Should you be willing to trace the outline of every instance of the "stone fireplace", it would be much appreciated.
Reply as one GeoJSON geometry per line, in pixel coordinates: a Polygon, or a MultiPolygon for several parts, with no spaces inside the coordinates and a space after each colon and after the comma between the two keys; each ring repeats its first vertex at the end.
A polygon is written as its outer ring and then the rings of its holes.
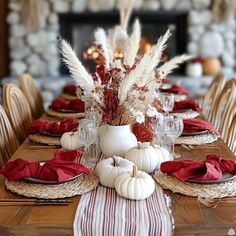
{"type": "MultiPolygon", "coordinates": [[[[77,24],[78,29],[84,30],[84,34],[88,32],[85,39],[88,44],[91,39],[91,32],[95,26],[104,25],[105,22],[108,28],[118,22],[118,13],[114,10],[116,5],[114,0],[108,1],[102,0],[98,1],[94,0],[44,0],[44,9],[38,30],[31,30],[24,25],[21,17],[19,0],[9,0],[9,14],[7,20],[10,26],[9,42],[11,63],[10,64],[11,76],[17,76],[25,72],[29,73],[36,77],[40,77],[49,76],[54,77],[61,74],[65,74],[65,70],[60,65],[60,57],[58,47],[58,37],[62,36],[72,43],[77,47],[73,39],[73,32],[72,28],[77,24]],[[86,24],[90,25],[90,29],[85,27],[86,24]]],[[[169,47],[173,51],[169,52],[169,57],[176,53],[186,52],[195,56],[210,57],[218,57],[221,61],[224,73],[233,74],[233,70],[235,66],[235,28],[236,22],[233,14],[223,21],[217,22],[213,19],[213,14],[210,7],[212,2],[211,0],[170,0],[166,1],[160,0],[137,0],[133,18],[138,16],[144,26],[143,31],[151,41],[156,39],[167,27],[171,27],[175,33],[169,47]],[[153,36],[148,36],[150,30],[150,25],[152,25],[153,36]],[[166,25],[162,28],[158,28],[160,22],[166,25]]],[[[79,58],[82,49],[76,48],[79,58]]],[[[80,31],[77,29],[77,36],[80,31]]],[[[79,45],[82,42],[78,41],[79,45]]]]}

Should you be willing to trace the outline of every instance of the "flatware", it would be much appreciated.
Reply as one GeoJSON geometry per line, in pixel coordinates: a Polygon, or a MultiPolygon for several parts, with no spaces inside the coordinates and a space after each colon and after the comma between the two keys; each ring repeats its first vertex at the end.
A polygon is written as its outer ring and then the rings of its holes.
{"type": "Polygon", "coordinates": [[[28,148],[27,149],[31,150],[46,149],[59,149],[60,147],[59,146],[49,145],[48,146],[44,145],[30,145],[26,147],[28,148]]]}
{"type": "Polygon", "coordinates": [[[0,199],[0,206],[22,206],[39,205],[67,205],[73,202],[69,199],[0,199]]]}

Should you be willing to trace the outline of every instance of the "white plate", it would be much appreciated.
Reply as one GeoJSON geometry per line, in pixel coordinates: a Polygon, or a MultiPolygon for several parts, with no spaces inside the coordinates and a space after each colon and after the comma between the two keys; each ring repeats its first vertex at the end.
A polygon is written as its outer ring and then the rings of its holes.
{"type": "MultiPolygon", "coordinates": [[[[79,177],[79,176],[83,174],[84,173],[81,173],[68,179],[60,182],[54,181],[48,181],[35,178],[27,177],[23,179],[26,180],[28,182],[39,184],[59,184],[74,180],[75,179],[79,177]]],[[[40,162],[40,165],[43,166],[45,162],[40,162]]]]}
{"type": "Polygon", "coordinates": [[[226,172],[224,173],[223,173],[221,178],[217,180],[202,181],[192,180],[187,180],[186,182],[201,184],[215,184],[227,182],[232,180],[236,178],[236,175],[234,175],[226,172]]]}
{"type": "Polygon", "coordinates": [[[180,135],[183,136],[188,136],[199,135],[204,134],[210,131],[206,130],[202,130],[204,131],[192,132],[184,132],[180,135]]]}

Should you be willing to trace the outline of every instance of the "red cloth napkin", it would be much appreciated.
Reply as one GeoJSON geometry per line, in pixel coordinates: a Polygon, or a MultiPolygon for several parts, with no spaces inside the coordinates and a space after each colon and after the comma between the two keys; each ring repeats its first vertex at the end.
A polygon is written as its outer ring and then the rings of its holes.
{"type": "Polygon", "coordinates": [[[62,99],[57,99],[53,100],[50,106],[50,108],[54,109],[55,110],[70,110],[75,111],[84,112],[84,110],[85,106],[84,101],[80,100],[81,99],[77,99],[70,101],[66,101],[62,99]]]}
{"type": "Polygon", "coordinates": [[[236,174],[236,160],[229,160],[221,159],[223,158],[219,155],[207,155],[205,161],[182,160],[175,161],[171,161],[163,162],[160,167],[160,170],[164,173],[168,174],[182,181],[191,180],[200,181],[204,181],[217,180],[222,177],[222,173],[227,172],[232,174],[236,174]]]}
{"type": "Polygon", "coordinates": [[[7,163],[3,169],[0,169],[0,174],[3,174],[9,181],[13,181],[26,178],[26,177],[30,177],[48,181],[53,181],[60,182],[65,181],[81,173],[90,173],[91,171],[90,169],[80,164],[74,162],[76,158],[80,156],[83,153],[79,150],[68,151],[62,150],[57,150],[54,155],[54,158],[48,161],[42,166],[37,162],[29,162],[20,158],[13,161],[7,163]]]}
{"type": "Polygon", "coordinates": [[[170,89],[160,89],[161,92],[167,92],[177,94],[183,94],[188,96],[189,94],[189,93],[186,89],[182,87],[177,85],[173,85],[170,89]]]}
{"type": "Polygon", "coordinates": [[[206,130],[208,130],[214,133],[218,136],[220,136],[220,135],[219,131],[215,128],[214,127],[210,122],[202,120],[196,119],[185,119],[183,120],[184,126],[184,131],[182,132],[191,133],[198,132],[206,130]]]}
{"type": "Polygon", "coordinates": [[[68,93],[73,95],[77,94],[76,93],[77,86],[73,85],[66,85],[65,87],[64,85],[63,91],[64,93],[68,93]]]}
{"type": "Polygon", "coordinates": [[[77,119],[71,118],[70,119],[66,119],[60,122],[53,122],[41,119],[38,119],[32,122],[27,128],[27,134],[41,133],[42,134],[48,133],[51,134],[61,134],[61,135],[66,132],[74,131],[77,129],[79,122],[77,119]]]}
{"type": "Polygon", "coordinates": [[[197,104],[194,100],[190,99],[187,99],[182,101],[176,102],[174,104],[174,109],[173,107],[174,112],[176,110],[187,109],[191,109],[197,111],[201,111],[200,106],[199,108],[198,102],[197,104]]]}

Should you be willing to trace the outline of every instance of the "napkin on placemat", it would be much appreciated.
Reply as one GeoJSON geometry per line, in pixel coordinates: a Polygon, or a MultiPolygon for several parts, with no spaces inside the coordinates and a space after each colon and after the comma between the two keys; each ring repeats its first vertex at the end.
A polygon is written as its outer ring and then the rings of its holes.
{"type": "Polygon", "coordinates": [[[77,86],[75,85],[66,85],[65,87],[64,85],[63,92],[66,93],[73,95],[76,95],[77,86]]]}
{"type": "Polygon", "coordinates": [[[197,104],[194,100],[190,99],[185,99],[187,100],[179,101],[174,103],[174,107],[173,110],[175,111],[185,109],[191,109],[198,112],[201,111],[201,110],[198,103],[197,104]]]}
{"type": "Polygon", "coordinates": [[[236,160],[228,160],[222,159],[222,157],[218,155],[207,155],[205,161],[182,160],[179,160],[163,162],[160,167],[161,172],[168,174],[182,181],[190,180],[201,181],[219,180],[222,176],[222,173],[227,172],[232,174],[236,174],[236,160]]]}
{"type": "Polygon", "coordinates": [[[45,133],[52,134],[60,134],[62,135],[63,133],[73,131],[77,129],[79,122],[77,119],[71,118],[70,119],[66,119],[60,122],[54,122],[41,119],[38,119],[34,121],[28,126],[27,130],[27,134],[32,134],[36,133],[45,134],[45,133]]]}
{"type": "Polygon", "coordinates": [[[187,90],[184,88],[178,85],[173,85],[171,88],[167,89],[160,89],[161,92],[167,92],[176,94],[180,94],[187,95],[188,97],[189,93],[188,90],[187,90]]]}
{"type": "Polygon", "coordinates": [[[84,101],[80,100],[81,99],[77,99],[70,101],[66,101],[62,99],[57,99],[53,100],[50,106],[50,108],[54,109],[55,110],[70,110],[75,111],[84,112],[85,106],[85,105],[84,101]]]}
{"type": "Polygon", "coordinates": [[[48,181],[53,181],[60,182],[65,181],[81,173],[90,173],[91,171],[90,169],[80,164],[74,162],[77,157],[81,156],[82,152],[79,150],[68,151],[62,150],[57,150],[54,155],[53,159],[46,161],[42,167],[39,162],[29,162],[20,158],[13,161],[7,163],[3,169],[0,169],[0,174],[3,174],[9,181],[13,181],[26,178],[26,177],[30,177],[48,181]]]}
{"type": "Polygon", "coordinates": [[[199,132],[201,131],[208,130],[214,133],[218,136],[220,136],[220,134],[219,132],[210,122],[202,120],[196,119],[192,119],[188,118],[190,119],[185,119],[183,120],[184,124],[184,131],[182,132],[191,133],[199,132]]]}

